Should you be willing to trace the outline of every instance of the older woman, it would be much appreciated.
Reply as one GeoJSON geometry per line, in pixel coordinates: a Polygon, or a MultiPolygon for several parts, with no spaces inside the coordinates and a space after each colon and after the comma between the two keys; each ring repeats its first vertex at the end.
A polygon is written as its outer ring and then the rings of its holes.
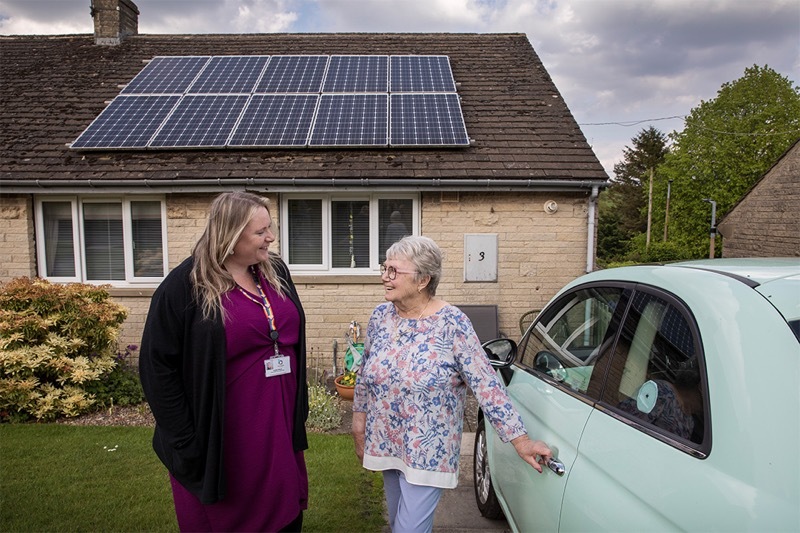
{"type": "Polygon", "coordinates": [[[529,439],[522,421],[489,363],[470,321],[459,309],[435,296],[441,273],[442,254],[435,242],[427,237],[409,236],[389,247],[381,272],[386,302],[375,307],[367,328],[363,366],[357,380],[354,403],[353,430],[356,452],[366,469],[383,472],[386,497],[392,531],[432,531],[434,513],[443,489],[456,487],[467,385],[473,390],[489,421],[504,442],[511,441],[519,455],[538,471],[543,471],[539,463],[551,457],[551,451],[543,442],[529,439]]]}

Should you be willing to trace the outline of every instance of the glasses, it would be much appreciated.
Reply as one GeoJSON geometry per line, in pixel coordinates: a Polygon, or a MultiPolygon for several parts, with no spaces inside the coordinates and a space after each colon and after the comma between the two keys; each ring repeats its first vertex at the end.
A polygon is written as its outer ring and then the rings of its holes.
{"type": "Polygon", "coordinates": [[[386,274],[389,280],[395,280],[398,273],[407,274],[415,274],[419,271],[411,271],[399,270],[392,266],[387,266],[384,264],[380,264],[380,271],[381,275],[386,274]]]}

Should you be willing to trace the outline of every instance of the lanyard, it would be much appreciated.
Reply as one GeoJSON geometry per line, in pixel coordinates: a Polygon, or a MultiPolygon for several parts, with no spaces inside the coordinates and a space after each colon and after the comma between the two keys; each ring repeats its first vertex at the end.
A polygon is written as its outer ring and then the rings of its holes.
{"type": "Polygon", "coordinates": [[[242,294],[251,301],[262,307],[268,323],[269,335],[274,342],[276,354],[278,353],[278,339],[279,335],[271,305],[264,292],[261,285],[260,280],[256,273],[255,269],[251,267],[251,273],[259,294],[261,298],[260,302],[254,298],[246,291],[242,287],[237,284],[237,287],[242,294]]]}

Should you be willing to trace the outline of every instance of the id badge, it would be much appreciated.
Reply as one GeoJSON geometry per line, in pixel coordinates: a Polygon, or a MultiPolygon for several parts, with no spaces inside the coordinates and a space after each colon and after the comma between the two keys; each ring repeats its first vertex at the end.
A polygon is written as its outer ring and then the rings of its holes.
{"type": "Polygon", "coordinates": [[[290,373],[291,370],[290,365],[290,358],[287,356],[280,355],[278,356],[274,356],[265,360],[265,376],[268,377],[278,376],[290,373]]]}

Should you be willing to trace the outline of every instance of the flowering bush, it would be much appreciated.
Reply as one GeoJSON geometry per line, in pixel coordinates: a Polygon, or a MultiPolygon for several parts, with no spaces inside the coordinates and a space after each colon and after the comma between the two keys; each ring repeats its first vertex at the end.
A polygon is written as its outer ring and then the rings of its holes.
{"type": "Polygon", "coordinates": [[[309,414],[307,422],[308,429],[312,431],[328,431],[339,427],[342,422],[342,417],[340,409],[338,397],[330,393],[321,385],[316,384],[309,386],[309,414]]]}
{"type": "Polygon", "coordinates": [[[131,355],[139,348],[135,345],[127,345],[125,352],[117,355],[114,367],[109,373],[105,374],[98,379],[87,383],[85,390],[95,398],[95,407],[104,407],[111,408],[115,406],[121,407],[142,404],[145,399],[138,373],[130,361],[131,355]]]}
{"type": "Polygon", "coordinates": [[[117,366],[116,341],[119,327],[127,316],[125,308],[111,301],[105,287],[80,284],[52,284],[45,280],[22,277],[0,285],[0,421],[22,421],[32,417],[38,420],[48,420],[61,416],[76,416],[88,410],[95,402],[94,396],[85,390],[87,385],[110,373],[117,366]]]}

